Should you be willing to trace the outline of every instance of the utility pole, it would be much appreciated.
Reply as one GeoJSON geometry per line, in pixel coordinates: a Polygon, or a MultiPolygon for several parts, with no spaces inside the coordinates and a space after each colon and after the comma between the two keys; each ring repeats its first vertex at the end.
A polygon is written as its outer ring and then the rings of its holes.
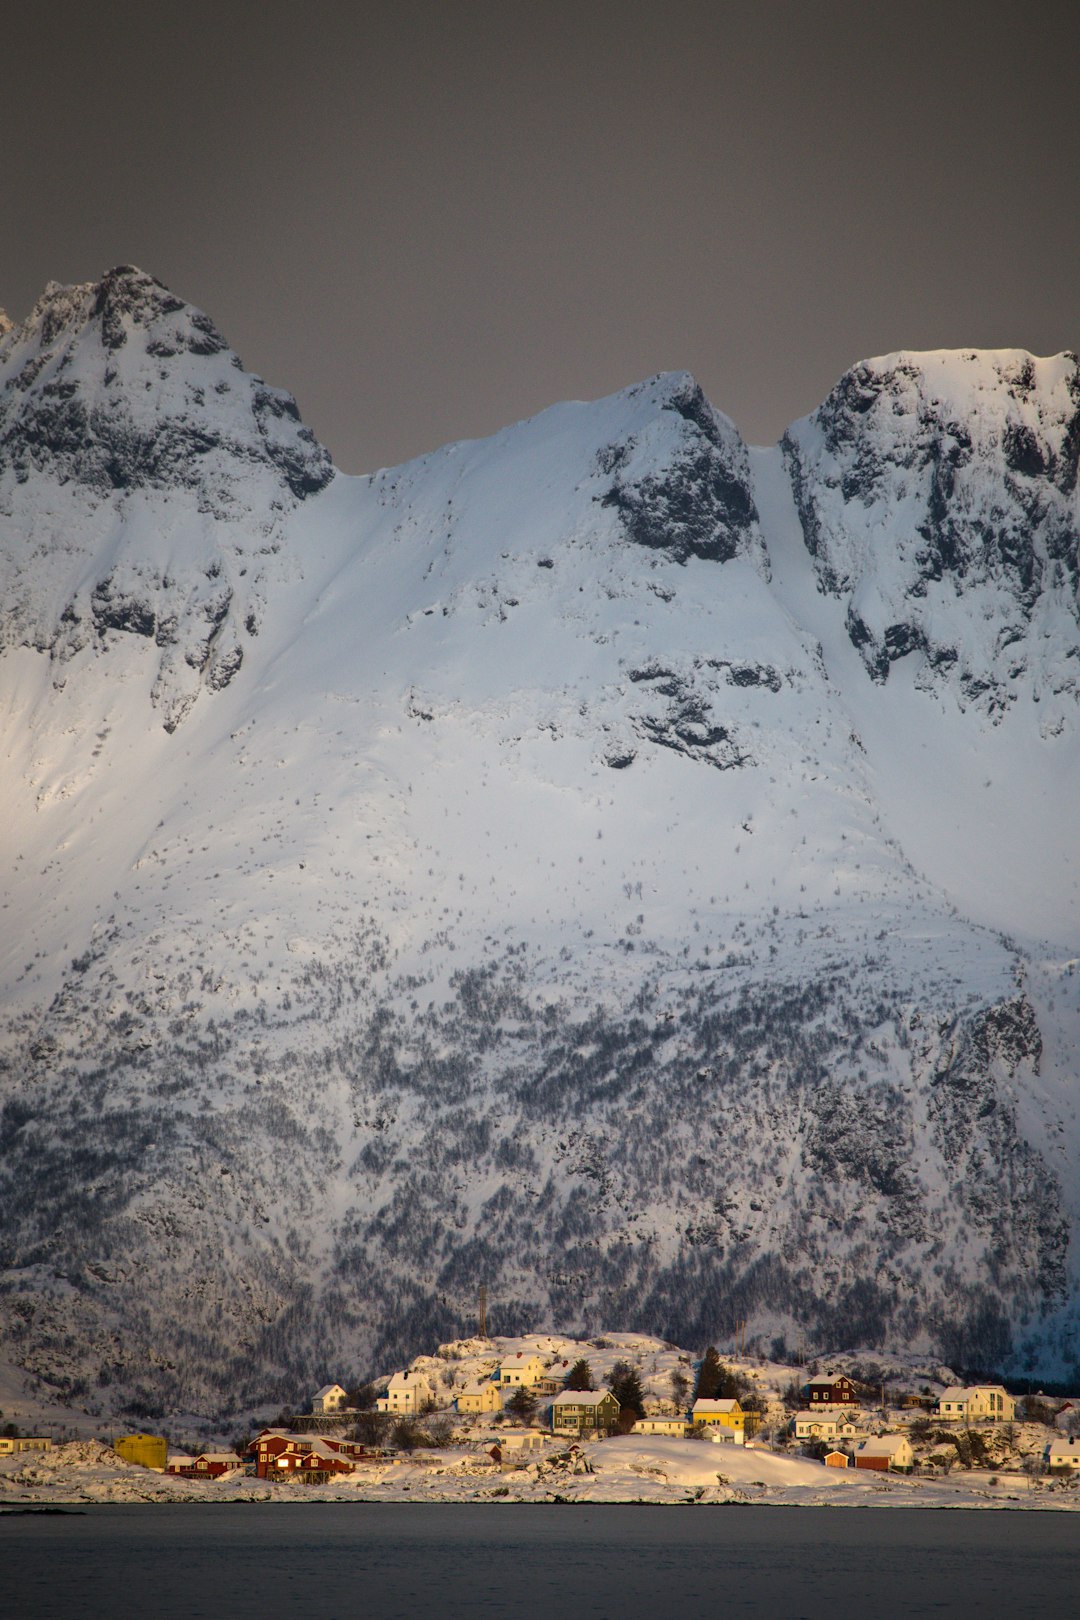
{"type": "Polygon", "coordinates": [[[482,1284],[479,1290],[478,1317],[478,1338],[487,1339],[487,1287],[482,1284]]]}

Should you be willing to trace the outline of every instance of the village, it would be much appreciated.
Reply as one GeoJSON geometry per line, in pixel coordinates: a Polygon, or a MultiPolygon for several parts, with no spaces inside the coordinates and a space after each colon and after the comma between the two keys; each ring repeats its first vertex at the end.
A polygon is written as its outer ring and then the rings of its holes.
{"type": "Polygon", "coordinates": [[[65,1471],[113,1470],[109,1495],[123,1497],[123,1481],[158,1476],[163,1498],[180,1488],[214,1482],[259,1494],[347,1492],[529,1500],[737,1500],[786,1490],[807,1501],[849,1482],[957,1485],[1015,1501],[1018,1490],[1061,1507],[1080,1499],[1080,1401],[1040,1394],[1017,1396],[997,1382],[958,1382],[948,1368],[910,1368],[847,1356],[800,1367],[749,1355],[693,1354],[651,1337],[617,1333],[583,1341],[548,1335],[456,1341],[368,1384],[329,1383],[230,1446],[174,1447],[165,1434],[136,1432],[90,1442],[19,1433],[17,1425],[0,1423],[0,1503],[27,1488],[61,1489],[65,1471]]]}

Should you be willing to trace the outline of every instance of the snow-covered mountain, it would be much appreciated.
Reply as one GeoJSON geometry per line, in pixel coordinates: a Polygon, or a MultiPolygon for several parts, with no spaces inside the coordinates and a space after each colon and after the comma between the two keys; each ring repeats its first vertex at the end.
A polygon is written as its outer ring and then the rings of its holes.
{"type": "Polygon", "coordinates": [[[0,336],[0,566],[5,820],[13,856],[1,903],[0,1315],[5,1356],[102,1409],[226,1411],[462,1332],[485,1282],[495,1330],[614,1324],[694,1343],[731,1328],[829,1346],[927,1345],[951,1361],[1062,1372],[1075,1366],[1080,1153],[1075,1090],[1080,1004],[1073,792],[1077,781],[1077,360],[1013,354],[893,356],[861,365],[775,450],[750,450],[686,374],[665,374],[596,403],[561,405],[496,434],[363,479],[336,474],[285,395],[243,372],[210,320],[128,267],[95,286],[49,289],[26,323],[0,336]]]}

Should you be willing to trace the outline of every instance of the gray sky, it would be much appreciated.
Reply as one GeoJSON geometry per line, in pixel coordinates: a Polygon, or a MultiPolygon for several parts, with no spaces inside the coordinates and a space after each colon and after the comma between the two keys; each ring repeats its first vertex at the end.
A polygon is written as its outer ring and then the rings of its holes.
{"type": "Polygon", "coordinates": [[[876,0],[660,0],[355,4],[63,0],[47,6],[8,0],[0,27],[0,303],[20,318],[48,280],[92,280],[114,263],[136,262],[213,316],[248,367],[296,393],[303,414],[346,471],[372,470],[460,437],[481,435],[563,398],[599,396],[665,368],[688,367],[752,442],[771,442],[858,358],[900,347],[1024,346],[1042,354],[1080,345],[1077,94],[1080,6],[1061,0],[1013,4],[876,0]]]}

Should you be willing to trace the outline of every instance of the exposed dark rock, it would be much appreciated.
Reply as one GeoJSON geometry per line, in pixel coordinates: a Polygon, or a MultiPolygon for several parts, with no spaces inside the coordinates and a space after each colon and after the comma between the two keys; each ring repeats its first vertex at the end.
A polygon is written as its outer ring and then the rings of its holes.
{"type": "MultiPolygon", "coordinates": [[[[842,379],[807,425],[795,424],[782,443],[806,544],[822,590],[848,598],[847,628],[873,679],[884,680],[894,660],[921,653],[932,675],[954,681],[958,697],[995,713],[1014,699],[992,666],[993,653],[981,629],[939,647],[935,640],[944,605],[989,587],[993,597],[970,610],[977,624],[992,607],[1015,602],[1024,634],[1045,592],[1054,590],[1061,608],[1080,623],[1080,522],[1068,496],[1075,489],[1080,451],[1080,364],[1065,355],[1066,365],[1014,357],[969,354],[958,357],[894,356],[887,363],[863,363],[842,379]],[[989,395],[987,408],[957,417],[965,367],[971,368],[971,399],[989,395]],[[879,535],[890,531],[892,506],[904,514],[889,549],[879,550],[879,535]],[[865,580],[871,587],[859,600],[880,604],[871,624],[866,607],[855,608],[856,588],[865,580]]],[[[1039,676],[1031,659],[1012,662],[1015,672],[1039,676]]]]}
{"type": "Polygon", "coordinates": [[[132,594],[115,589],[112,581],[107,579],[96,586],[91,597],[91,608],[94,625],[99,634],[112,630],[128,632],[146,637],[154,637],[156,625],[154,609],[149,602],[132,594]]]}
{"type": "Polygon", "coordinates": [[[597,457],[600,470],[617,474],[600,503],[618,510],[628,537],[638,545],[665,552],[683,564],[691,557],[724,562],[746,550],[750,531],[757,521],[743,445],[729,424],[726,428],[692,378],[677,378],[662,401],[661,409],[679,417],[687,425],[680,433],[680,444],[663,472],[633,476],[630,446],[606,446],[597,457]]]}
{"type": "Polygon", "coordinates": [[[255,462],[271,467],[298,500],[323,488],[334,475],[329,455],[302,423],[292,396],[249,377],[246,394],[236,394],[228,408],[222,405],[221,361],[239,364],[210,318],[173,296],[155,279],[124,265],[93,286],[49,287],[26,323],[7,332],[0,360],[0,474],[9,467],[22,482],[35,472],[84,485],[101,496],[147,488],[185,488],[203,492],[210,508],[218,506],[255,462]],[[138,416],[151,376],[154,385],[173,384],[150,414],[138,416]],[[115,388],[118,365],[126,366],[127,388],[115,388]],[[77,349],[80,359],[78,382],[70,365],[77,349]],[[144,380],[139,367],[155,367],[144,380]]]}

